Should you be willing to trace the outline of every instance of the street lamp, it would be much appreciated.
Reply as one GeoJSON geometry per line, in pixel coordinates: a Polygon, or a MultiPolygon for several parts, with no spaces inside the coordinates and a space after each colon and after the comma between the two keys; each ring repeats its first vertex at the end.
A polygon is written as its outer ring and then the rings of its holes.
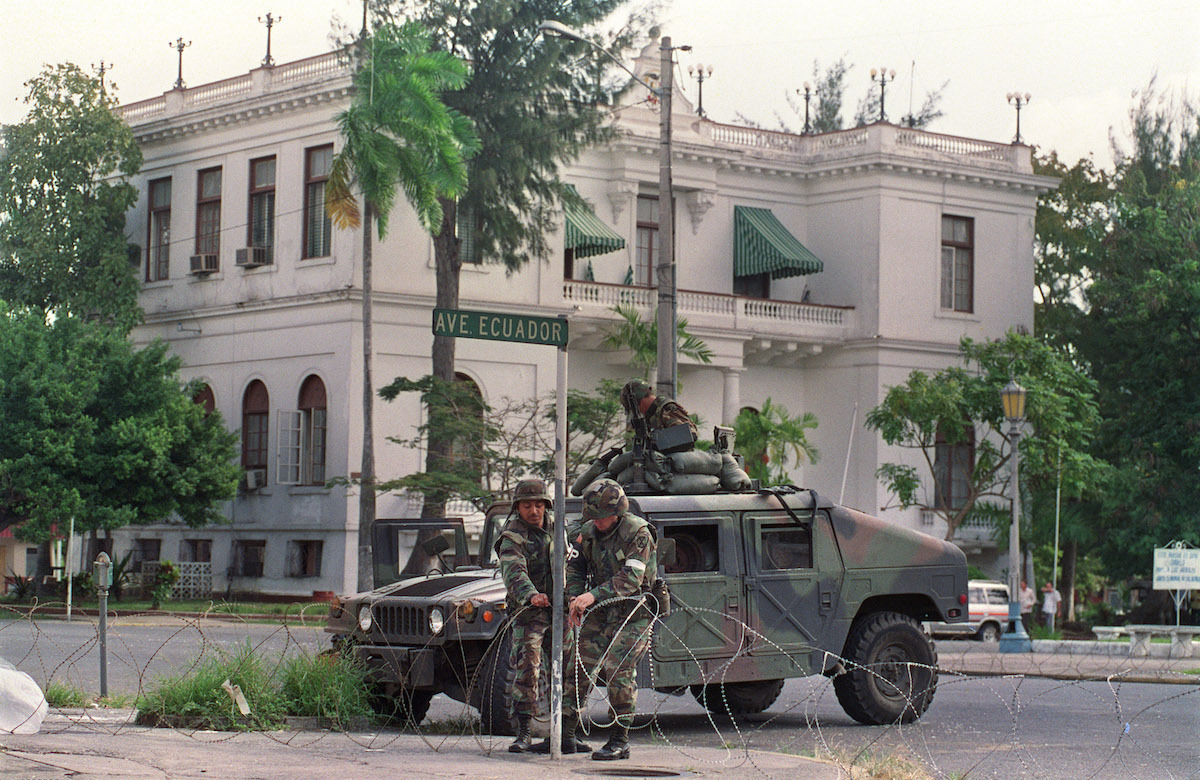
{"type": "Polygon", "coordinates": [[[805,105],[805,122],[803,135],[807,135],[811,133],[810,114],[810,101],[816,92],[808,81],[803,84],[803,92],[796,90],[797,94],[803,94],[805,105]]]}
{"type": "Polygon", "coordinates": [[[672,176],[672,132],[673,50],[690,51],[692,46],[671,47],[671,37],[665,36],[660,39],[660,85],[655,87],[640,78],[614,55],[560,22],[548,20],[539,24],[539,31],[546,35],[561,37],[587,44],[606,56],[659,98],[660,122],[659,186],[660,198],[660,212],[659,231],[661,260],[656,267],[658,297],[657,323],[657,396],[675,398],[677,383],[677,308],[674,227],[674,202],[672,176]]]}
{"type": "Polygon", "coordinates": [[[1011,441],[1012,463],[1012,513],[1009,540],[1009,567],[1008,582],[1010,593],[1008,630],[1000,638],[998,651],[1003,652],[1031,652],[1031,641],[1021,621],[1020,602],[1021,563],[1019,540],[1020,495],[1019,490],[1019,442],[1025,415],[1026,390],[1013,379],[1000,391],[1003,412],[1010,425],[1008,434],[1011,441]]]}
{"type": "Polygon", "coordinates": [[[697,114],[702,118],[706,116],[703,106],[703,84],[706,79],[711,77],[713,70],[712,65],[701,65],[693,66],[689,65],[687,73],[698,81],[698,103],[697,114]]]}
{"type": "Polygon", "coordinates": [[[1027,105],[1032,97],[1029,93],[1008,93],[1006,97],[1008,103],[1015,106],[1016,114],[1016,134],[1014,144],[1021,144],[1020,121],[1020,112],[1023,106],[1027,105]]]}
{"type": "Polygon", "coordinates": [[[887,83],[893,81],[895,77],[895,71],[883,68],[877,69],[873,68],[869,71],[873,83],[878,81],[881,90],[880,103],[880,122],[886,121],[885,104],[885,95],[887,83]]]}

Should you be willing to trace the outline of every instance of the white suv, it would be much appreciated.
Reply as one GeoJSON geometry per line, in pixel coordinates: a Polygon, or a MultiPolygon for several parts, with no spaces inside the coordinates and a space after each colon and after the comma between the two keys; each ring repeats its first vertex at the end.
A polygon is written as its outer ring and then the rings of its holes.
{"type": "Polygon", "coordinates": [[[970,580],[968,584],[969,614],[968,621],[964,623],[951,623],[931,622],[925,623],[925,628],[931,635],[945,637],[956,637],[971,634],[978,640],[988,642],[996,642],[1007,627],[1009,613],[1010,593],[1008,586],[1003,582],[983,580],[970,580]]]}

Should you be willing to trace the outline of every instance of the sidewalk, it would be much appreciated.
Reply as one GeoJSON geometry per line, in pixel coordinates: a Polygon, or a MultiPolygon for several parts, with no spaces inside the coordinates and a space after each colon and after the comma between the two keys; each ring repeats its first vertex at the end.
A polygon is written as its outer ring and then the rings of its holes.
{"type": "Polygon", "coordinates": [[[999,653],[994,645],[970,642],[938,643],[938,664],[940,672],[973,676],[1019,675],[1074,680],[1119,680],[1127,682],[1166,683],[1200,685],[1200,657],[1172,658],[1166,656],[1169,645],[1153,645],[1163,654],[1146,657],[1130,657],[1128,642],[1034,640],[1031,653],[999,653]]]}
{"type": "Polygon", "coordinates": [[[31,736],[0,736],[0,775],[8,780],[48,780],[60,778],[200,778],[282,780],[317,777],[351,780],[357,778],[469,778],[473,780],[507,780],[535,776],[543,780],[561,780],[580,776],[746,778],[793,777],[808,780],[835,780],[846,777],[836,765],[800,756],[772,752],[632,742],[631,760],[598,763],[585,754],[552,759],[547,756],[513,755],[506,752],[511,737],[418,735],[393,733],[339,733],[320,731],[291,731],[263,733],[188,732],[132,726],[133,711],[74,711],[48,715],[40,734],[31,736]]]}

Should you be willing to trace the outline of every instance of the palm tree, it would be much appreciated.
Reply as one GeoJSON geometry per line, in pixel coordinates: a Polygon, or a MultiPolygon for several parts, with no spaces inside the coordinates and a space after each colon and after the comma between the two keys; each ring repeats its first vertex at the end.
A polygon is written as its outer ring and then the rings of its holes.
{"type": "Polygon", "coordinates": [[[380,241],[386,236],[387,224],[399,187],[425,227],[432,232],[442,223],[441,198],[455,198],[465,190],[467,179],[466,159],[479,148],[471,121],[446,106],[441,99],[442,91],[460,89],[467,80],[466,64],[447,52],[430,52],[430,35],[421,25],[412,22],[399,26],[383,26],[357,43],[362,63],[354,78],[354,101],[336,119],[345,144],[334,159],[327,188],[326,208],[338,228],[363,228],[362,284],[363,376],[363,439],[360,475],[359,558],[358,589],[373,588],[373,558],[371,550],[376,504],[373,432],[372,333],[372,223],[376,227],[380,241]],[[361,214],[352,188],[357,184],[363,203],[361,214]]]}

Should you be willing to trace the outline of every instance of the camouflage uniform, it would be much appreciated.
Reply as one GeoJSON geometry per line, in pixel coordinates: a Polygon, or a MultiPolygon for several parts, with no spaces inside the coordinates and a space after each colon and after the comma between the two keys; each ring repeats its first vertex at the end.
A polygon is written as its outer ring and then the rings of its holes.
{"type": "Polygon", "coordinates": [[[507,590],[508,610],[513,615],[510,666],[513,673],[511,692],[513,710],[518,716],[537,714],[539,678],[544,655],[548,657],[549,631],[551,624],[550,608],[533,606],[528,602],[537,593],[552,593],[549,530],[553,523],[548,511],[542,527],[530,526],[517,515],[510,518],[499,538],[496,547],[501,574],[507,590]]]}
{"type": "Polygon", "coordinates": [[[636,378],[626,383],[621,392],[621,403],[630,416],[631,426],[633,420],[638,417],[644,418],[647,434],[651,434],[656,430],[681,425],[688,426],[693,442],[698,438],[695,424],[681,404],[671,399],[656,396],[644,414],[640,412],[639,405],[643,398],[654,395],[650,383],[636,378]]]}
{"type": "Polygon", "coordinates": [[[637,686],[636,671],[638,661],[649,645],[653,613],[646,603],[646,597],[656,576],[656,546],[653,532],[647,521],[628,512],[628,503],[619,485],[611,480],[599,480],[588,489],[584,509],[585,517],[597,518],[615,514],[618,519],[607,532],[601,532],[592,521],[586,524],[569,554],[566,581],[568,600],[589,591],[597,601],[586,614],[578,634],[577,648],[571,647],[564,660],[563,721],[575,722],[596,678],[606,683],[609,702],[625,754],[608,757],[628,758],[625,739],[635,711],[637,686]],[[619,512],[596,514],[588,504],[595,496],[607,493],[620,496],[619,512]]]}

